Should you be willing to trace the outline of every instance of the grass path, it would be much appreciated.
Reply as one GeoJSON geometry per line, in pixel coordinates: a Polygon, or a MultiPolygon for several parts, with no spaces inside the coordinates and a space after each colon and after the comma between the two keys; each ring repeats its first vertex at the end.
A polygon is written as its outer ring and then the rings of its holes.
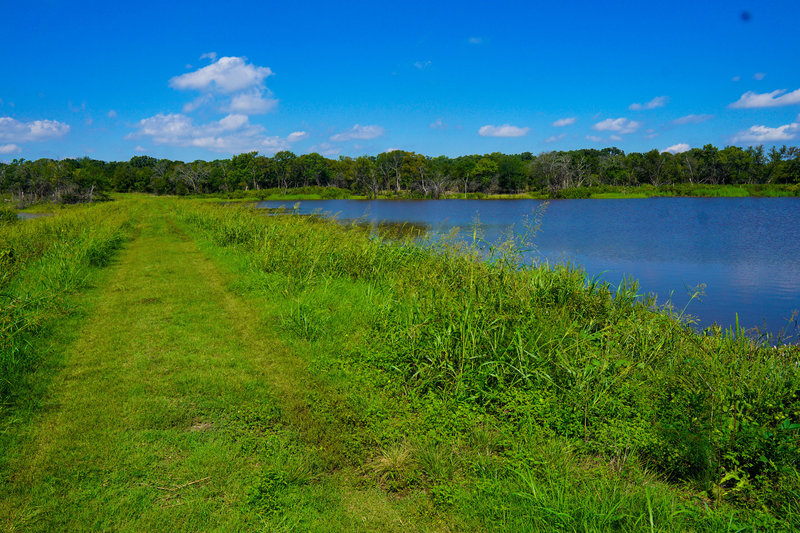
{"type": "Polygon", "coordinates": [[[52,530],[269,530],[379,531],[437,529],[414,498],[398,499],[379,490],[349,450],[349,435],[342,429],[353,414],[309,375],[301,358],[270,333],[267,318],[250,303],[226,289],[226,275],[166,216],[144,217],[136,237],[86,298],[94,306],[65,350],[64,368],[54,378],[44,406],[23,430],[16,456],[10,458],[6,486],[0,486],[0,528],[11,531],[52,530]],[[313,401],[325,393],[325,406],[317,412],[313,401]]]}

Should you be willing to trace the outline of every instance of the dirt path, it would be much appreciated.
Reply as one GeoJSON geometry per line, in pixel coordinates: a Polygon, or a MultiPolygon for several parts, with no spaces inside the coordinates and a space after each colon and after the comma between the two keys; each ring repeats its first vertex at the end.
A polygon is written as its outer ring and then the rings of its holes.
{"type": "Polygon", "coordinates": [[[151,531],[184,530],[276,530],[373,531],[429,529],[415,523],[410,503],[391,497],[372,485],[348,452],[348,441],[342,425],[350,414],[330,394],[324,414],[316,413],[311,398],[321,393],[299,358],[265,328],[263,315],[225,288],[225,274],[166,216],[146,216],[137,237],[121,253],[100,287],[93,289],[94,311],[82,321],[79,337],[66,348],[66,366],[53,383],[46,406],[27,427],[28,436],[13,463],[9,484],[0,488],[0,524],[9,531],[101,529],[151,531]]]}

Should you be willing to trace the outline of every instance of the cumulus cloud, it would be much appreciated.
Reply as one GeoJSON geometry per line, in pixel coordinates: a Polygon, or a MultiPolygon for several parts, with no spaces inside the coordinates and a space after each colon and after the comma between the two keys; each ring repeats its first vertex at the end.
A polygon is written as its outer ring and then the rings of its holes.
{"type": "Polygon", "coordinates": [[[339,155],[340,151],[339,147],[338,147],[325,142],[311,147],[310,151],[318,153],[324,156],[332,156],[339,155]]]}
{"type": "Polygon", "coordinates": [[[641,123],[627,119],[627,118],[622,117],[615,119],[606,119],[597,123],[592,127],[597,131],[609,131],[621,134],[626,134],[635,132],[641,125],[641,123]]]}
{"type": "Polygon", "coordinates": [[[367,125],[363,126],[356,124],[350,129],[336,134],[330,137],[330,140],[336,142],[343,142],[353,140],[370,140],[381,136],[384,134],[384,130],[381,126],[375,125],[367,125]]]}
{"type": "Polygon", "coordinates": [[[208,94],[199,96],[190,102],[183,105],[182,111],[185,113],[190,113],[212,101],[213,99],[212,95],[208,94]]]}
{"type": "Polygon", "coordinates": [[[800,104],[800,89],[787,93],[785,88],[767,93],[756,93],[752,91],[748,91],[741,96],[739,100],[729,105],[730,108],[755,108],[774,107],[797,104],[800,104]]]}
{"type": "Polygon", "coordinates": [[[18,145],[14,144],[8,144],[4,145],[0,145],[0,154],[7,154],[18,153],[22,150],[21,149],[18,145]]]}
{"type": "Polygon", "coordinates": [[[24,142],[39,141],[63,137],[70,131],[70,125],[54,120],[38,120],[27,122],[22,122],[10,117],[0,117],[0,142],[20,143],[24,142]]]}
{"type": "Polygon", "coordinates": [[[209,65],[192,72],[173,77],[169,82],[170,87],[180,90],[214,90],[224,93],[231,93],[256,88],[262,88],[265,79],[273,74],[270,68],[248,64],[245,57],[222,57],[209,65]]]}
{"type": "Polygon", "coordinates": [[[679,118],[672,121],[673,124],[678,125],[695,124],[704,122],[709,120],[713,118],[713,115],[707,114],[690,114],[679,118]]]}
{"type": "Polygon", "coordinates": [[[558,141],[563,139],[568,135],[565,133],[555,136],[548,137],[548,138],[543,141],[546,143],[550,143],[558,141]]]}
{"type": "Polygon", "coordinates": [[[562,118],[557,120],[552,123],[552,126],[557,127],[563,127],[571,125],[576,123],[577,118],[575,117],[568,117],[566,118],[562,118]]]}
{"type": "Polygon", "coordinates": [[[527,127],[519,127],[505,124],[500,126],[488,125],[483,126],[478,130],[479,135],[486,137],[518,137],[525,136],[531,129],[527,127]]]}
{"type": "Polygon", "coordinates": [[[287,141],[291,143],[297,142],[308,138],[309,136],[308,132],[304,131],[291,132],[287,138],[287,141]]]}
{"type": "Polygon", "coordinates": [[[605,140],[604,139],[598,136],[591,135],[587,135],[586,138],[588,140],[595,142],[602,142],[605,140]]]}
{"type": "Polygon", "coordinates": [[[643,104],[639,103],[634,103],[629,106],[629,110],[649,110],[664,107],[669,100],[667,96],[660,96],[654,98],[650,101],[643,104]]]}
{"type": "Polygon", "coordinates": [[[752,126],[748,130],[742,131],[732,138],[733,142],[747,142],[764,143],[794,140],[800,132],[800,116],[798,116],[798,121],[785,125],[779,126],[774,128],[761,125],[752,126]]]}
{"type": "Polygon", "coordinates": [[[674,145],[672,145],[660,151],[663,152],[669,152],[675,154],[682,153],[687,151],[691,149],[690,145],[686,143],[679,143],[674,145]]]}
{"type": "Polygon", "coordinates": [[[217,121],[196,125],[190,117],[180,114],[159,114],[139,121],[136,125],[136,131],[126,137],[127,139],[148,137],[156,144],[175,146],[203,148],[222,153],[238,153],[252,151],[258,151],[264,153],[272,153],[289,148],[289,139],[276,136],[266,136],[263,126],[251,124],[247,116],[239,114],[230,114],[217,121]]]}
{"type": "Polygon", "coordinates": [[[109,110],[107,114],[107,117],[111,119],[115,119],[119,116],[118,115],[116,111],[112,109],[113,110],[109,110]]]}
{"type": "Polygon", "coordinates": [[[278,101],[271,97],[271,92],[266,95],[261,91],[255,89],[254,91],[246,92],[235,95],[232,99],[230,104],[224,110],[234,113],[242,113],[250,115],[255,114],[263,114],[269,112],[277,105],[278,101]]]}
{"type": "Polygon", "coordinates": [[[207,52],[209,53],[205,53],[200,56],[200,59],[208,59],[212,62],[216,61],[216,60],[218,56],[216,52],[207,52]]]}

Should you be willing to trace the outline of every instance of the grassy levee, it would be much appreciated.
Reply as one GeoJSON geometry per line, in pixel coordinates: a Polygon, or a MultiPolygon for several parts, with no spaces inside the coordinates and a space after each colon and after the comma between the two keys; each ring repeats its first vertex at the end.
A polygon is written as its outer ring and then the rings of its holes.
{"type": "MultiPolygon", "coordinates": [[[[73,531],[93,530],[138,531],[292,531],[447,531],[452,521],[433,509],[423,494],[395,499],[376,485],[359,460],[360,452],[370,446],[373,437],[334,388],[316,380],[306,368],[305,352],[288,348],[272,331],[270,316],[226,287],[234,283],[198,247],[172,215],[178,202],[166,199],[116,203],[123,213],[137,209],[132,235],[107,269],[94,273],[68,301],[78,311],[58,318],[47,331],[40,331],[31,345],[42,355],[60,360],[46,369],[42,364],[29,378],[48,381],[40,389],[27,388],[29,407],[23,409],[17,401],[0,421],[0,529],[12,531],[73,531]]],[[[84,222],[89,225],[103,223],[90,215],[84,222]]],[[[22,283],[24,270],[15,279],[22,283]]]]}
{"type": "Polygon", "coordinates": [[[69,312],[66,298],[84,288],[92,271],[107,265],[116,251],[129,236],[132,216],[136,208],[129,204],[103,204],[63,211],[57,216],[26,221],[17,221],[15,216],[5,218],[0,225],[0,409],[15,401],[14,397],[26,373],[38,364],[37,354],[31,345],[37,333],[55,318],[69,312]]]}
{"type": "Polygon", "coordinates": [[[4,409],[0,416],[0,529],[12,531],[85,530],[190,531],[781,531],[800,529],[800,354],[797,346],[759,347],[738,331],[698,334],[676,317],[637,296],[636,284],[611,287],[590,281],[577,269],[522,264],[520,250],[510,243],[496,245],[489,260],[474,247],[450,243],[420,245],[371,237],[367,229],[292,215],[267,216],[251,208],[166,198],[122,198],[104,205],[64,210],[55,216],[0,227],[4,409]]]}
{"type": "Polygon", "coordinates": [[[797,346],[757,346],[739,331],[698,334],[676,316],[638,297],[635,283],[618,287],[591,283],[580,270],[542,265],[523,266],[513,245],[501,246],[491,262],[469,245],[422,246],[378,240],[359,230],[312,218],[260,215],[246,208],[212,206],[183,201],[178,208],[181,221],[210,240],[205,249],[236,266],[237,291],[256,300],[269,298],[270,312],[294,350],[307,354],[317,379],[339,390],[355,415],[348,460],[361,466],[376,485],[400,496],[427,494],[434,511],[446,513],[458,528],[524,531],[576,530],[711,531],[797,530],[800,526],[800,354],[797,346]]]}

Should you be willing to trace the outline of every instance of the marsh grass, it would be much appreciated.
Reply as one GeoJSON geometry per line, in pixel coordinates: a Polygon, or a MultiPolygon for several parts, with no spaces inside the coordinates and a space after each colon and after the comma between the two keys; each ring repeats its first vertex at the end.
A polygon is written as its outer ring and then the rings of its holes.
{"type": "Polygon", "coordinates": [[[408,417],[387,421],[387,437],[410,443],[414,467],[387,441],[379,477],[392,486],[427,486],[434,501],[449,506],[485,526],[491,522],[535,531],[539,524],[557,523],[561,529],[718,530],[798,524],[800,449],[800,354],[797,346],[765,346],[736,330],[696,332],[685,314],[659,307],[653,298],[639,296],[637,283],[628,280],[614,288],[570,265],[524,264],[525,246],[510,238],[489,248],[440,240],[423,245],[370,237],[363,231],[314,218],[257,216],[250,210],[181,203],[180,218],[221,245],[248,255],[253,276],[263,276],[272,294],[287,301],[283,322],[285,333],[318,348],[319,357],[355,376],[402,400],[408,417]],[[473,433],[477,427],[495,427],[497,442],[490,447],[473,433]]]}
{"type": "Polygon", "coordinates": [[[11,224],[0,225],[0,399],[6,404],[15,388],[21,374],[31,369],[37,362],[30,348],[32,337],[51,319],[66,312],[65,297],[85,286],[90,270],[107,265],[128,234],[132,213],[136,209],[128,205],[105,204],[65,210],[53,217],[39,218],[11,224]]]}

